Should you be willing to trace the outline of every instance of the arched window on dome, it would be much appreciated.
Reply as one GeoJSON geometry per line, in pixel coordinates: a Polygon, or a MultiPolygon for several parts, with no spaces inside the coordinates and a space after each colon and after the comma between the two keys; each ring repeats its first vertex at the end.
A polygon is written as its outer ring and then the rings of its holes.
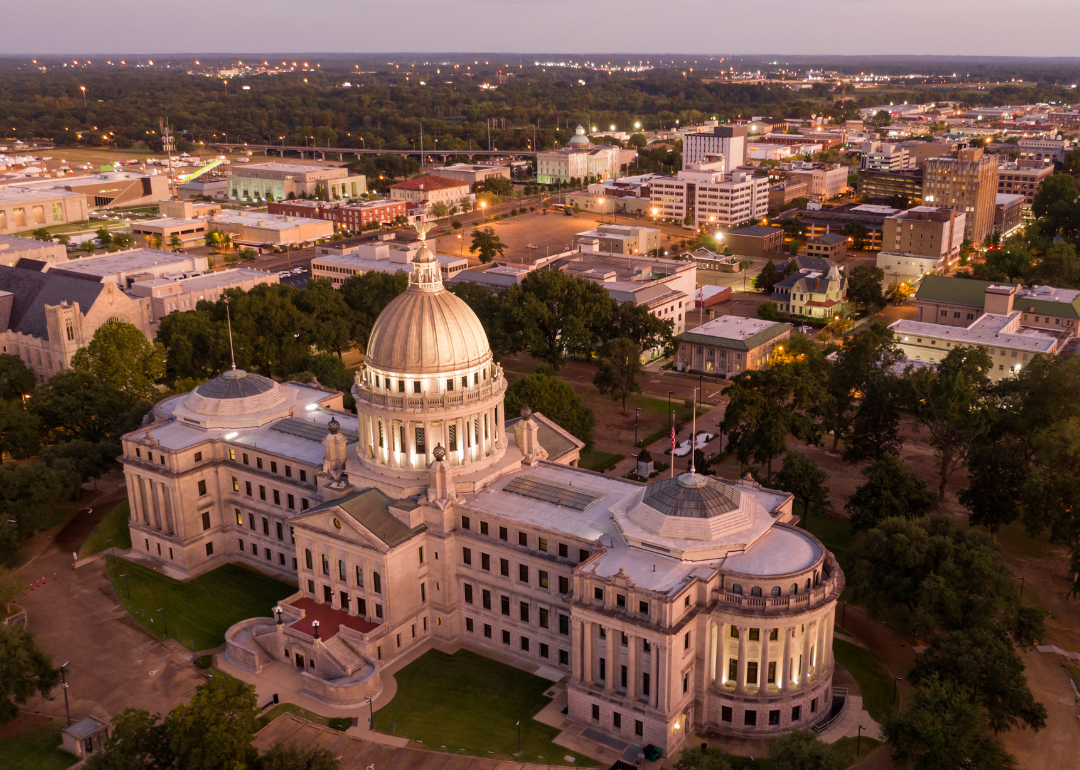
{"type": "Polygon", "coordinates": [[[813,582],[814,586],[818,585],[820,581],[820,574],[819,572],[815,572],[813,576],[813,582]]]}
{"type": "Polygon", "coordinates": [[[347,578],[346,567],[344,560],[338,559],[338,565],[339,579],[343,582],[347,582],[347,578]]]}
{"type": "Polygon", "coordinates": [[[741,584],[736,583],[732,585],[732,593],[739,595],[743,595],[743,589],[741,584]]]}
{"type": "Polygon", "coordinates": [[[762,597],[762,590],[759,586],[754,586],[751,590],[751,597],[762,597]]]}
{"type": "Polygon", "coordinates": [[[324,575],[330,575],[329,560],[327,555],[323,554],[321,557],[322,571],[324,575]]]}
{"type": "Polygon", "coordinates": [[[791,586],[790,592],[793,596],[798,594],[798,584],[794,582],[791,586]]]}
{"type": "Polygon", "coordinates": [[[811,579],[807,577],[805,584],[805,590],[808,591],[811,589],[811,579]]]}
{"type": "Polygon", "coordinates": [[[771,588],[771,597],[779,597],[781,594],[781,589],[778,585],[771,588]]]}

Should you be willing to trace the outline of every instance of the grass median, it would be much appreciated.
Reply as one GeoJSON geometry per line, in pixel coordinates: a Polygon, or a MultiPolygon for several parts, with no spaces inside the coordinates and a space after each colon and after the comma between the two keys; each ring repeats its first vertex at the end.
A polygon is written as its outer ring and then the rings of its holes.
{"type": "Polygon", "coordinates": [[[393,700],[374,714],[374,726],[377,731],[410,738],[429,750],[549,765],[594,766],[593,760],[553,743],[560,730],[532,719],[550,700],[543,694],[552,687],[552,682],[465,650],[449,655],[437,650],[431,650],[395,674],[398,688],[393,700]]]}
{"type": "Polygon", "coordinates": [[[156,637],[163,638],[167,635],[196,650],[211,649],[223,643],[225,631],[238,621],[252,617],[271,617],[274,604],[297,591],[294,586],[234,564],[228,564],[185,582],[178,581],[152,569],[117,557],[107,556],[108,569],[116,595],[135,620],[156,637]]]}
{"type": "Polygon", "coordinates": [[[106,550],[112,546],[121,551],[131,548],[131,541],[129,525],[130,511],[129,503],[125,500],[114,507],[98,524],[85,541],[79,551],[80,559],[106,550]]]}

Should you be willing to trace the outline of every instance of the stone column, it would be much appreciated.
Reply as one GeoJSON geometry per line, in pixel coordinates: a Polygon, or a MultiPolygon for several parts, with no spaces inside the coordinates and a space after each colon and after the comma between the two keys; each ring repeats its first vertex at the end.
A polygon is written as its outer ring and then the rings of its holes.
{"type": "Polygon", "coordinates": [[[159,532],[162,528],[161,517],[161,506],[159,500],[159,494],[157,486],[153,480],[149,480],[150,492],[150,496],[152,501],[153,513],[153,525],[159,532]]]}
{"type": "Polygon", "coordinates": [[[636,700],[638,688],[637,686],[638,650],[638,646],[640,642],[636,636],[628,636],[628,670],[627,699],[631,701],[636,700]]]}
{"type": "Polygon", "coordinates": [[[668,692],[670,685],[668,681],[668,656],[670,648],[666,645],[657,645],[653,648],[657,651],[658,659],[657,684],[657,708],[662,711],[667,709],[668,692]]]}
{"type": "Polygon", "coordinates": [[[434,447],[430,422],[426,420],[423,422],[424,440],[424,455],[421,461],[422,467],[426,468],[431,461],[432,455],[432,451],[434,447]]]}
{"type": "Polygon", "coordinates": [[[812,630],[808,621],[804,626],[802,645],[802,660],[800,670],[799,685],[806,686],[810,665],[810,642],[812,630]]]}
{"type": "Polygon", "coordinates": [[[738,658],[736,692],[741,693],[745,692],[747,665],[747,652],[746,647],[749,628],[744,626],[738,627],[739,635],[738,658]]]}
{"type": "Polygon", "coordinates": [[[768,670],[770,659],[769,638],[772,629],[762,627],[761,632],[762,636],[759,666],[759,685],[758,692],[763,694],[768,692],[768,670]]]}
{"type": "Polygon", "coordinates": [[[717,622],[717,632],[716,647],[714,652],[715,680],[716,684],[722,684],[726,675],[724,667],[726,662],[724,652],[726,645],[726,633],[727,625],[722,622],[717,622]]]}
{"type": "Polygon", "coordinates": [[[826,666],[832,662],[833,656],[833,646],[835,630],[835,604],[833,608],[829,613],[827,617],[828,624],[824,651],[825,655],[824,662],[826,666]]]}
{"type": "Polygon", "coordinates": [[[585,620],[582,625],[583,659],[583,672],[584,676],[583,681],[590,686],[594,683],[593,634],[592,623],[585,620]]]}
{"type": "Polygon", "coordinates": [[[790,627],[784,627],[780,629],[783,634],[783,639],[782,652],[783,656],[782,663],[782,677],[779,684],[781,692],[786,692],[790,690],[791,682],[791,640],[793,629],[790,627]]]}
{"type": "Polygon", "coordinates": [[[822,615],[817,622],[817,633],[815,661],[815,676],[820,677],[824,669],[824,662],[826,658],[825,641],[827,635],[828,615],[822,615]]]}
{"type": "MultiPolygon", "coordinates": [[[[573,625],[571,622],[571,641],[572,657],[571,661],[572,665],[572,679],[579,682],[583,680],[584,668],[583,635],[580,631],[576,634],[573,633],[573,625]]],[[[579,624],[579,630],[583,624],[579,624]]]]}
{"type": "Polygon", "coordinates": [[[605,692],[611,693],[617,689],[616,680],[619,667],[619,659],[620,633],[613,627],[608,626],[606,630],[607,641],[606,645],[607,671],[607,678],[605,684],[605,692]]]}
{"type": "Polygon", "coordinates": [[[406,420],[404,421],[405,431],[405,445],[406,449],[405,458],[406,467],[409,469],[416,469],[415,459],[416,447],[414,428],[413,422],[406,420]]]}

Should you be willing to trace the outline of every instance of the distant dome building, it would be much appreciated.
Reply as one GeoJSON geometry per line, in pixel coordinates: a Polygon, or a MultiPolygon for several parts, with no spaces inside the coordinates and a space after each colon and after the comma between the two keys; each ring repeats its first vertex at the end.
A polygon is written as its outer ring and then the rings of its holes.
{"type": "MultiPolygon", "coordinates": [[[[564,675],[568,719],[576,731],[586,726],[628,744],[677,751],[696,730],[758,738],[811,727],[833,713],[833,616],[845,579],[835,559],[814,536],[793,524],[791,495],[744,480],[730,482],[690,472],[644,484],[577,469],[582,442],[528,406],[508,420],[504,412],[505,380],[476,314],[442,286],[437,261],[425,244],[415,254],[408,289],[378,317],[352,391],[357,414],[342,409],[342,395],[311,384],[281,383],[235,369],[155,406],[149,424],[123,437],[133,547],[173,571],[193,576],[228,561],[247,562],[296,582],[298,593],[273,608],[276,618],[256,617],[236,623],[226,634],[228,660],[257,675],[272,666],[309,697],[337,707],[360,704],[380,693],[383,666],[433,645],[463,644],[564,675]]],[[[638,461],[651,469],[651,457],[643,451],[638,461]]]]}
{"type": "Polygon", "coordinates": [[[578,125],[575,130],[574,136],[569,139],[566,144],[569,147],[587,147],[591,145],[591,142],[586,133],[584,126],[578,125]]]}

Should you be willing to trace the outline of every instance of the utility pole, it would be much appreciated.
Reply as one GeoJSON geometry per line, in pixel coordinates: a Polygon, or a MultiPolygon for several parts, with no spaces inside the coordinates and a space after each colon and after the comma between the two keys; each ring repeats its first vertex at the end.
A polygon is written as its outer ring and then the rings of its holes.
{"type": "Polygon", "coordinates": [[[488,147],[489,153],[491,150],[491,119],[489,118],[486,122],[487,129],[488,147]]]}
{"type": "Polygon", "coordinates": [[[71,721],[68,694],[68,689],[66,683],[66,668],[69,664],[69,662],[65,662],[60,668],[62,679],[62,686],[65,698],[65,707],[67,722],[67,726],[71,727],[71,721]]]}
{"type": "Polygon", "coordinates": [[[420,159],[421,171],[423,171],[424,165],[424,156],[423,133],[423,126],[421,121],[420,126],[420,159]]]}

